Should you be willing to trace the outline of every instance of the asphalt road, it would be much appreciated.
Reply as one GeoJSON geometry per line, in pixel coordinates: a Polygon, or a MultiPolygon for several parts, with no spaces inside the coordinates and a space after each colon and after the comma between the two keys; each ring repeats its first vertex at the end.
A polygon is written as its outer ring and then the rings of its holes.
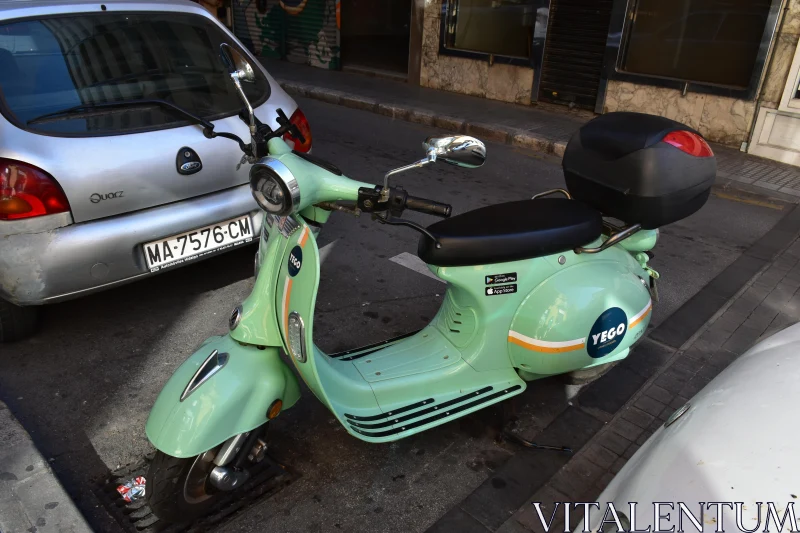
{"type": "MultiPolygon", "coordinates": [[[[117,530],[89,490],[109,470],[136,460],[152,450],[143,432],[149,408],[172,371],[208,336],[226,332],[228,312],[248,294],[252,284],[253,252],[251,247],[101,294],[45,308],[43,331],[31,340],[0,347],[0,396],[20,419],[97,531],[117,530]]],[[[293,467],[298,479],[277,495],[253,505],[231,518],[219,531],[354,531],[423,531],[518,450],[512,445],[495,442],[501,407],[494,407],[397,443],[373,446],[350,437],[309,393],[275,422],[273,454],[293,467]]],[[[315,340],[325,351],[349,348],[418,329],[435,315],[444,285],[390,260],[403,253],[415,254],[418,234],[337,212],[323,231],[319,245],[331,244],[323,269],[315,326],[315,340]]],[[[659,323],[723,269],[789,210],[785,205],[730,191],[712,196],[704,210],[663,230],[652,265],[661,273],[660,300],[654,312],[653,324],[659,323]]],[[[309,100],[300,100],[314,132],[314,153],[337,164],[345,174],[363,181],[380,182],[385,171],[421,158],[421,141],[437,130],[309,100]]],[[[519,199],[564,184],[557,160],[489,143],[486,166],[469,171],[441,165],[400,175],[393,183],[404,185],[409,193],[453,204],[455,213],[494,203],[519,199]]],[[[526,435],[533,438],[566,404],[574,391],[557,378],[532,383],[519,402],[526,435]]],[[[431,217],[409,214],[419,222],[433,222],[431,217]]]]}

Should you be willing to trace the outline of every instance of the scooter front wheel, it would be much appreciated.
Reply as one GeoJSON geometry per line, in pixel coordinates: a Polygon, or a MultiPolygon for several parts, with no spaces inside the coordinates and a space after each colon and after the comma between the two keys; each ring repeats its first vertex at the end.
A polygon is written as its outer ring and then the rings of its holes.
{"type": "Polygon", "coordinates": [[[214,466],[213,460],[216,454],[216,450],[210,450],[193,458],[175,458],[158,450],[147,472],[146,499],[151,510],[158,518],[168,522],[186,522],[204,516],[217,502],[223,493],[215,489],[209,481],[209,475],[214,466]]]}

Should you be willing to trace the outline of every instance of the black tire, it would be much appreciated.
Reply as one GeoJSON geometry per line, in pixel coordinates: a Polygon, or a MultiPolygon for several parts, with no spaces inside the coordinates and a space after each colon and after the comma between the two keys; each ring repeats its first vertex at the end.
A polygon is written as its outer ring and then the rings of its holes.
{"type": "Polygon", "coordinates": [[[214,451],[207,452],[201,456],[179,459],[157,451],[146,476],[146,498],[151,511],[160,519],[166,522],[181,523],[189,522],[206,514],[213,508],[223,493],[216,491],[208,482],[208,474],[213,466],[214,451]],[[193,480],[199,482],[187,484],[187,479],[194,469],[193,480]],[[200,472],[206,474],[201,480],[200,472]]]}
{"type": "Polygon", "coordinates": [[[39,320],[39,311],[37,307],[20,307],[0,299],[0,343],[7,343],[22,340],[34,334],[38,328],[39,320]]]}

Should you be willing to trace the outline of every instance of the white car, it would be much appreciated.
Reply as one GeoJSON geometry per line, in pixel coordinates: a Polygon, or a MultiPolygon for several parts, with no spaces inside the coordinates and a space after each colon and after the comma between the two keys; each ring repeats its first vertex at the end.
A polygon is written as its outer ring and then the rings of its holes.
{"type": "MultiPolygon", "coordinates": [[[[590,510],[589,531],[597,531],[610,503],[617,512],[623,530],[666,530],[696,532],[698,522],[705,532],[755,530],[764,532],[797,531],[800,524],[800,430],[797,419],[797,407],[800,402],[800,324],[796,324],[760,342],[732,363],[660,427],[631,458],[598,498],[599,508],[590,510]],[[631,502],[637,502],[635,516],[631,515],[631,502]],[[663,517],[656,523],[656,508],[663,517]]],[[[610,533],[619,529],[615,523],[607,522],[602,530],[610,533]]],[[[583,520],[573,532],[585,532],[583,520]]]]}

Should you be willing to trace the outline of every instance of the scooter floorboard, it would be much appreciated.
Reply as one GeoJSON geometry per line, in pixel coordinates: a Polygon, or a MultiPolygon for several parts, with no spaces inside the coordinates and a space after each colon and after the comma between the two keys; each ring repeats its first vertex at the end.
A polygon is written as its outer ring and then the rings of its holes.
{"type": "Polygon", "coordinates": [[[478,372],[462,359],[459,351],[436,328],[428,327],[415,334],[351,361],[340,358],[327,358],[328,364],[318,365],[320,379],[328,399],[330,408],[350,433],[360,439],[371,442],[385,442],[397,440],[448,422],[521,393],[527,386],[512,368],[507,368],[478,372]],[[343,395],[354,386],[342,387],[327,386],[343,379],[361,382],[357,386],[363,390],[365,385],[369,387],[373,402],[357,405],[349,401],[353,395],[343,395]]]}

